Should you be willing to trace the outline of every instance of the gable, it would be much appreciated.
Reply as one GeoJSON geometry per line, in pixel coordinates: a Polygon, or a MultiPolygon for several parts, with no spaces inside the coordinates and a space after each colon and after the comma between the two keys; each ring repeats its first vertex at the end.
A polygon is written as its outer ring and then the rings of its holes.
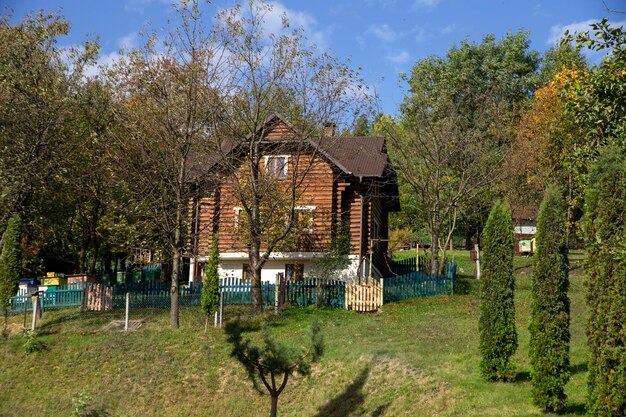
{"type": "Polygon", "coordinates": [[[267,124],[263,127],[262,138],[268,140],[294,140],[299,137],[298,132],[281,119],[277,119],[271,123],[267,124]]]}

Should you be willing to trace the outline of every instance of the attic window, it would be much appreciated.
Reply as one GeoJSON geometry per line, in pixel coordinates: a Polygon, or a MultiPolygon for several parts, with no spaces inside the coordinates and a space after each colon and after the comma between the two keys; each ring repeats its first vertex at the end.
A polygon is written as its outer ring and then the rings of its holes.
{"type": "Polygon", "coordinates": [[[279,178],[286,178],[288,171],[288,156],[281,155],[279,156],[265,156],[265,162],[266,170],[270,177],[279,178]]]}

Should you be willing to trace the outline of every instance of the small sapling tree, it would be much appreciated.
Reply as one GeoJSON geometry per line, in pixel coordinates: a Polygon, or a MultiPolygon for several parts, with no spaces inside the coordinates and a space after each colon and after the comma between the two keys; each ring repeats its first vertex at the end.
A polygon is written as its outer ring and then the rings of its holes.
{"type": "Polygon", "coordinates": [[[568,255],[566,225],[566,212],[565,201],[560,190],[556,187],[552,186],[547,189],[539,212],[536,238],[537,248],[534,260],[532,278],[532,294],[529,355],[530,354],[533,402],[544,410],[551,412],[559,412],[568,404],[564,388],[570,376],[569,364],[569,307],[570,303],[567,294],[569,285],[568,274],[568,255]]]}
{"type": "Polygon", "coordinates": [[[205,276],[203,281],[203,285],[201,297],[201,307],[203,312],[206,316],[205,329],[206,334],[209,319],[211,315],[217,311],[219,307],[220,292],[219,289],[219,258],[218,236],[216,232],[213,236],[211,248],[208,261],[205,266],[205,276]]]}
{"type": "Polygon", "coordinates": [[[480,313],[479,326],[480,338],[479,345],[481,354],[480,373],[486,379],[492,381],[511,381],[514,377],[514,367],[510,360],[518,345],[515,323],[514,291],[515,283],[513,273],[513,225],[509,211],[502,203],[498,202],[491,211],[483,232],[483,268],[480,292],[480,313]]]}
{"type": "Polygon", "coordinates": [[[307,377],[311,372],[311,365],[320,359],[324,349],[323,338],[321,334],[319,321],[315,319],[311,322],[310,331],[310,346],[305,350],[297,349],[278,342],[272,337],[267,329],[263,332],[263,341],[260,347],[252,345],[251,341],[242,337],[240,322],[238,318],[225,326],[228,340],[233,346],[231,356],[237,359],[245,368],[248,376],[257,391],[262,394],[269,393],[271,400],[271,406],[270,417],[277,417],[277,410],[278,398],[284,389],[290,376],[297,374],[307,377]]]}

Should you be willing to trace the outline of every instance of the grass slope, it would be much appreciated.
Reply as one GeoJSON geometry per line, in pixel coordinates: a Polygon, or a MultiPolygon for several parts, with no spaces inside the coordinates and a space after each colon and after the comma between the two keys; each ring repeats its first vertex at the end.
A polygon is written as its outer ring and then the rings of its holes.
{"type": "MultiPolygon", "coordinates": [[[[462,294],[387,304],[378,314],[359,314],[341,310],[287,309],[281,317],[267,316],[273,331],[285,339],[295,341],[305,337],[310,316],[315,315],[321,319],[327,348],[321,363],[315,366],[312,378],[291,380],[279,400],[279,414],[285,416],[522,416],[543,415],[531,404],[527,348],[530,301],[530,269],[518,264],[516,305],[520,347],[514,358],[518,369],[518,381],[510,384],[483,382],[479,375],[477,282],[469,277],[461,277],[458,287],[462,294]]],[[[72,415],[72,402],[83,389],[93,397],[89,409],[110,416],[259,416],[269,412],[269,398],[253,391],[242,370],[228,355],[229,350],[222,331],[211,329],[208,336],[203,336],[204,320],[199,308],[182,309],[180,330],[168,330],[168,311],[148,310],[133,312],[147,320],[144,328],[132,333],[109,333],[101,330],[111,319],[122,319],[123,312],[83,313],[73,310],[46,312],[39,334],[49,348],[42,352],[25,356],[19,334],[22,317],[11,317],[13,335],[0,343],[0,415],[20,415],[45,416],[72,415]]],[[[586,315],[583,298],[581,256],[573,256],[570,295],[572,302],[572,378],[566,388],[569,400],[566,416],[582,415],[585,392],[586,352],[584,329],[586,315]]],[[[249,314],[247,307],[226,308],[226,315],[249,314]]],[[[467,263],[467,251],[455,254],[467,263]]],[[[253,326],[249,334],[258,335],[259,326],[253,326]]]]}

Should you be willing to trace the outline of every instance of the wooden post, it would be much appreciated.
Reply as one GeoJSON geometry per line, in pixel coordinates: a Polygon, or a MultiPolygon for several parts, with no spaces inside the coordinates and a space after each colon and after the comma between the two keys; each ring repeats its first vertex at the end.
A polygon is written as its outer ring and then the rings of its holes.
{"type": "Polygon", "coordinates": [[[223,313],[224,309],[223,298],[223,290],[221,290],[220,293],[220,298],[219,311],[220,309],[219,318],[219,327],[222,328],[223,326],[223,313]]]}
{"type": "Polygon", "coordinates": [[[419,259],[419,242],[416,242],[416,271],[420,272],[419,259]]]}
{"type": "Polygon", "coordinates": [[[31,326],[31,331],[34,331],[36,326],[36,322],[38,309],[39,303],[38,301],[39,299],[38,295],[34,295],[32,299],[33,299],[33,314],[31,326]]]}
{"type": "Polygon", "coordinates": [[[215,311],[214,318],[214,327],[218,327],[218,311],[215,311]]]}
{"type": "Polygon", "coordinates": [[[480,280],[480,255],[479,248],[478,244],[475,244],[474,249],[475,247],[476,257],[476,276],[477,280],[480,280]]]}
{"type": "Polygon", "coordinates": [[[277,273],[275,279],[275,314],[278,314],[279,310],[279,302],[280,282],[280,273],[277,273]]]}
{"type": "Polygon", "coordinates": [[[127,331],[128,331],[129,319],[129,314],[130,298],[130,294],[128,291],[126,294],[125,313],[125,325],[124,330],[127,331]]]}

